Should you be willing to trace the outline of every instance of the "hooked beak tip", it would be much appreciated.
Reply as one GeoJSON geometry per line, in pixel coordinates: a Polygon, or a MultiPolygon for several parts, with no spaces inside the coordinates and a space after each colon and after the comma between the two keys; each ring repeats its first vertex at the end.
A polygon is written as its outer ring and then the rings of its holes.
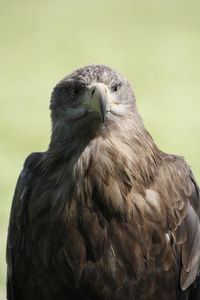
{"type": "Polygon", "coordinates": [[[96,108],[96,112],[97,110],[99,112],[103,123],[105,123],[106,119],[107,111],[107,105],[108,101],[107,88],[104,84],[100,83],[97,83],[96,85],[91,88],[91,95],[93,99],[92,100],[93,103],[95,103],[96,108]]]}

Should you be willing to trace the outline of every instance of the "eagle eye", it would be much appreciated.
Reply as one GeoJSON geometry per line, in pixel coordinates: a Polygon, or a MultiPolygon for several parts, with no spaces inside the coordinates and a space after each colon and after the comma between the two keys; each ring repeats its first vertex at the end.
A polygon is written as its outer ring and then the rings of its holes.
{"type": "Polygon", "coordinates": [[[118,93],[120,86],[120,85],[121,84],[118,83],[114,84],[111,88],[112,92],[117,93],[118,93]]]}
{"type": "Polygon", "coordinates": [[[71,86],[69,90],[70,97],[73,99],[77,98],[79,95],[80,94],[80,90],[78,86],[71,86]]]}

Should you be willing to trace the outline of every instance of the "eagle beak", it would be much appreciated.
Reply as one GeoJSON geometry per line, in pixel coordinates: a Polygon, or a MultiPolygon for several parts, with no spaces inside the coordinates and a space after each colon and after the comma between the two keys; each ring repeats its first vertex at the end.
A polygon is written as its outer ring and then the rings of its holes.
{"type": "Polygon", "coordinates": [[[91,100],[88,112],[98,112],[104,124],[106,117],[107,113],[108,97],[108,91],[107,86],[101,83],[96,83],[90,87],[90,94],[91,100]]]}

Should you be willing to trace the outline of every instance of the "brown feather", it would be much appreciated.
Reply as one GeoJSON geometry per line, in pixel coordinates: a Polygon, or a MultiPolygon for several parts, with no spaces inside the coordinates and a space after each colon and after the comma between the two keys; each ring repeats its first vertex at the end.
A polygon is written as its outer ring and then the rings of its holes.
{"type": "Polygon", "coordinates": [[[52,120],[52,135],[49,149],[44,153],[33,154],[27,159],[17,184],[11,211],[7,245],[8,283],[8,300],[52,300],[59,299],[106,300],[110,299],[117,300],[175,300],[186,288],[188,293],[198,286],[196,279],[199,271],[200,261],[200,202],[199,189],[191,172],[183,158],[163,153],[157,148],[138,114],[132,89],[124,77],[107,67],[95,65],[80,69],[63,79],[54,89],[50,105],[52,120]],[[111,92],[113,84],[120,84],[121,90],[115,96],[119,103],[117,112],[112,106],[104,123],[91,113],[76,119],[82,103],[70,96],[74,85],[87,92],[94,83],[104,83],[111,92]]]}

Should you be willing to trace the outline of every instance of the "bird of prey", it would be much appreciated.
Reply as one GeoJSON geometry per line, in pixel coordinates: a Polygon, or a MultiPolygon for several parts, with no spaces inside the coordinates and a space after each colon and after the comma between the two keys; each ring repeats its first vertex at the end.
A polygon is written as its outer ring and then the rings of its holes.
{"type": "Polygon", "coordinates": [[[200,300],[200,190],[190,169],[182,157],[167,154],[159,150],[144,125],[136,107],[135,97],[128,81],[116,71],[104,65],[91,65],[77,70],[60,81],[53,90],[50,105],[52,124],[51,140],[47,151],[42,153],[33,153],[26,159],[17,183],[11,210],[7,244],[7,300],[13,300],[141,300],[200,300]]]}

